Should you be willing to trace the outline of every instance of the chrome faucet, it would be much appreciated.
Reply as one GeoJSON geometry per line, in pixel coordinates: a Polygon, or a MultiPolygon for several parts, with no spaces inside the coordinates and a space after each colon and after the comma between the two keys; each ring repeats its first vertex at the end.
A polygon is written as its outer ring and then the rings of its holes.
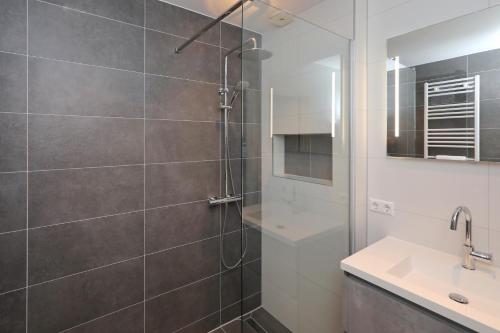
{"type": "Polygon", "coordinates": [[[463,213],[465,217],[466,224],[464,249],[465,251],[462,266],[467,269],[471,270],[475,270],[475,260],[480,259],[486,261],[492,261],[493,257],[492,254],[485,253],[479,252],[474,250],[472,243],[472,218],[470,210],[464,206],[459,206],[454,212],[451,219],[450,230],[457,230],[458,219],[461,213],[463,213]]]}

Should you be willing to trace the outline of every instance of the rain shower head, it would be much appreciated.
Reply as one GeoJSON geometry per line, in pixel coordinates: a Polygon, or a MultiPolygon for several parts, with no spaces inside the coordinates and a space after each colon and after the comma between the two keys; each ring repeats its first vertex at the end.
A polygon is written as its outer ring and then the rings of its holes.
{"type": "Polygon", "coordinates": [[[243,49],[238,55],[241,59],[245,60],[256,61],[261,61],[266,60],[272,57],[273,56],[272,52],[269,51],[261,48],[254,47],[254,48],[247,49],[243,49]]]}
{"type": "Polygon", "coordinates": [[[271,58],[273,54],[270,51],[257,47],[257,40],[252,37],[245,42],[241,45],[232,49],[226,54],[226,58],[233,53],[237,52],[239,57],[244,60],[257,61],[262,61],[271,58]],[[244,48],[249,45],[251,45],[251,47],[244,48]]]}

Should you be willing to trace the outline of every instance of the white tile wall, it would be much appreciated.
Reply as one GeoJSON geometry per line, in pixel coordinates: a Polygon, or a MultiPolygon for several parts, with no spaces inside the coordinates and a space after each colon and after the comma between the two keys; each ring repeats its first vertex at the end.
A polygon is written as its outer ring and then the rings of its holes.
{"type": "MultiPolygon", "coordinates": [[[[369,0],[368,30],[367,81],[368,116],[367,135],[367,160],[368,167],[367,196],[395,202],[397,214],[393,217],[367,211],[368,244],[376,241],[388,235],[392,235],[451,253],[460,253],[464,235],[463,230],[453,231],[449,230],[449,219],[455,207],[459,205],[465,205],[471,208],[473,216],[473,241],[478,250],[491,251],[498,257],[500,253],[500,165],[490,163],[472,164],[386,158],[386,77],[385,72],[386,42],[388,38],[495,5],[500,4],[500,1],[476,0],[369,0]]],[[[500,259],[495,264],[500,265],[500,259]]]]}

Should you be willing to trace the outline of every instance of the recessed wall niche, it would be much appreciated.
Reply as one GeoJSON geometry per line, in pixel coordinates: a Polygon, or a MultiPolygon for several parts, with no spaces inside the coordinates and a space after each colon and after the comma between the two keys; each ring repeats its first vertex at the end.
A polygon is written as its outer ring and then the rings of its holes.
{"type": "Polygon", "coordinates": [[[278,135],[274,137],[274,174],[277,176],[315,183],[327,185],[332,185],[333,173],[332,138],[331,134],[291,134],[289,135],[278,135]]]}

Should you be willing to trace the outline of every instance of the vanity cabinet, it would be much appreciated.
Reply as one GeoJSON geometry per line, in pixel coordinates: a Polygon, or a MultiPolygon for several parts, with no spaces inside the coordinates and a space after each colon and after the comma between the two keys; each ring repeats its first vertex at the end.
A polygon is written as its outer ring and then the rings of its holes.
{"type": "Polygon", "coordinates": [[[455,333],[474,332],[455,323],[433,313],[352,275],[345,275],[344,321],[345,333],[455,333]]]}

